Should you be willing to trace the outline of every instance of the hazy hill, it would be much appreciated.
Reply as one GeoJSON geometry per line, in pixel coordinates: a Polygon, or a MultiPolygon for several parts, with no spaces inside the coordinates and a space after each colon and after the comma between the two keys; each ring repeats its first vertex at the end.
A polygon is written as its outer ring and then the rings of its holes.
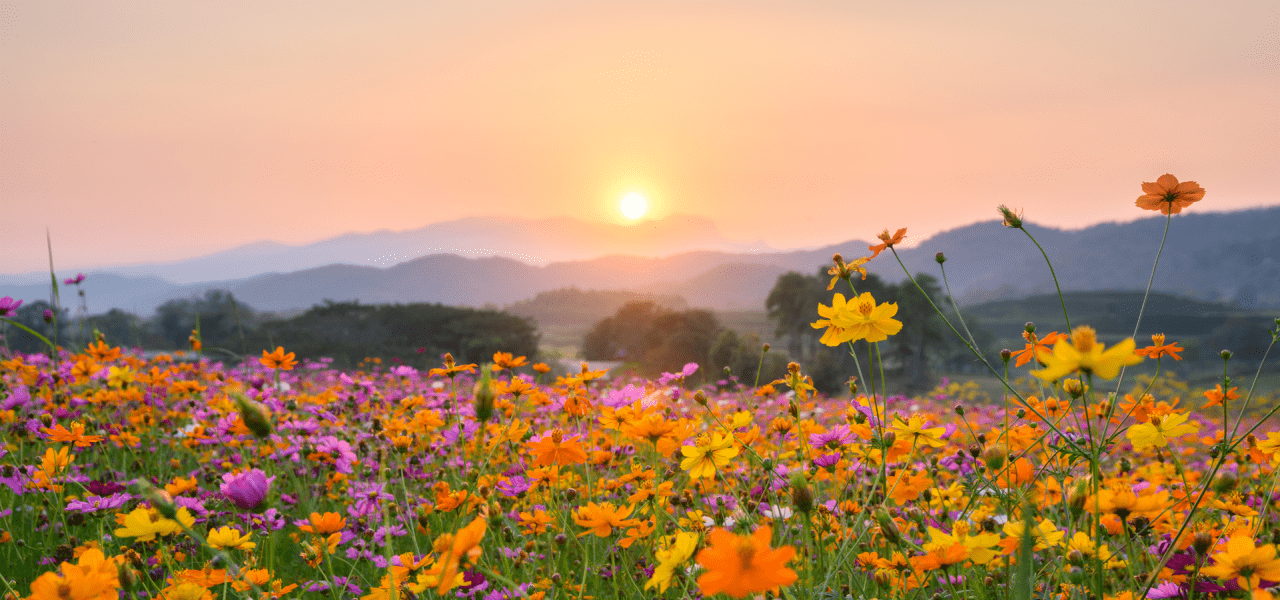
{"type": "MultiPolygon", "coordinates": [[[[791,269],[812,274],[837,251],[850,258],[867,255],[867,242],[851,241],[814,250],[773,253],[687,252],[661,258],[614,255],[589,260],[561,261],[538,266],[504,257],[469,258],[446,254],[425,256],[388,267],[334,264],[286,273],[176,286],[155,278],[128,279],[92,271],[86,285],[92,314],[117,307],[146,314],[167,299],[203,293],[206,289],[226,289],[258,310],[283,311],[307,307],[325,300],[359,300],[366,303],[429,302],[469,306],[506,305],[569,286],[585,290],[623,290],[684,297],[690,306],[731,310],[759,310],[778,275],[791,269]]],[[[1190,213],[1174,217],[1153,289],[1207,301],[1225,301],[1240,309],[1280,308],[1280,207],[1227,213],[1190,213]]],[[[1049,293],[1055,289],[1042,255],[1023,233],[990,221],[943,232],[898,252],[910,271],[940,274],[934,253],[944,250],[951,290],[963,305],[1049,293]]],[[[1146,285],[1165,220],[1160,216],[1123,224],[1104,224],[1072,232],[1027,225],[1052,258],[1061,285],[1065,291],[1140,290],[1146,285]]],[[[13,276],[0,277],[0,294],[31,300],[48,297],[47,277],[23,280],[13,276]]],[[[868,265],[870,270],[894,282],[904,277],[892,254],[886,252],[868,265]]]]}
{"type": "MultiPolygon", "coordinates": [[[[125,275],[159,277],[172,282],[185,283],[238,279],[269,273],[287,273],[335,264],[375,267],[388,267],[431,255],[449,254],[471,257],[498,256],[533,265],[592,259],[605,255],[666,256],[690,251],[765,252],[772,250],[762,242],[745,243],[724,239],[712,219],[693,215],[674,215],[661,219],[645,220],[629,225],[595,222],[563,217],[537,219],[502,216],[465,218],[398,232],[386,230],[346,234],[313,243],[295,246],[272,241],[259,241],[200,257],[176,261],[97,269],[125,275]]],[[[14,283],[37,283],[48,274],[38,272],[21,275],[0,276],[0,282],[8,278],[14,283]]]]}

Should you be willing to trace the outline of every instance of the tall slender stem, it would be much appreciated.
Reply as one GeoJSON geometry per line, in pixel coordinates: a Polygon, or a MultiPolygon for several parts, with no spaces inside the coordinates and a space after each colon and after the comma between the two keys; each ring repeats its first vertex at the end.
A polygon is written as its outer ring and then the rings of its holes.
{"type": "MultiPolygon", "coordinates": [[[[1133,333],[1131,337],[1136,338],[1145,309],[1150,290],[1153,284],[1154,278],[1160,257],[1164,246],[1171,221],[1172,211],[1167,214],[1165,227],[1161,242],[1156,255],[1150,277],[1146,288],[1133,333]]],[[[1122,386],[1126,367],[1122,366],[1117,382],[1116,391],[1118,393],[1122,386]]]]}

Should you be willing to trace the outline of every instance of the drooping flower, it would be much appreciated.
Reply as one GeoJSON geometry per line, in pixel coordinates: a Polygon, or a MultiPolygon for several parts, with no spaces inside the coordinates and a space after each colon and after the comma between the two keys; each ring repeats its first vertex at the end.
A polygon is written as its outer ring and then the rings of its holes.
{"type": "Polygon", "coordinates": [[[1061,340],[1056,343],[1052,354],[1044,357],[1046,368],[1039,370],[1032,370],[1031,374],[1046,381],[1056,381],[1068,374],[1078,371],[1093,374],[1104,379],[1111,379],[1117,377],[1121,367],[1134,365],[1142,362],[1143,358],[1134,353],[1135,343],[1131,337],[1108,349],[1096,340],[1096,330],[1087,326],[1081,326],[1073,329],[1070,341],[1061,340]]]}
{"type": "Polygon", "coordinates": [[[834,266],[828,269],[827,274],[832,276],[827,289],[829,291],[833,289],[837,281],[844,279],[849,280],[854,273],[860,274],[862,280],[866,280],[868,274],[866,269],[863,265],[869,261],[872,257],[860,257],[851,262],[846,263],[841,254],[834,254],[833,257],[834,266]]]}
{"type": "Polygon", "coordinates": [[[240,473],[227,473],[223,475],[223,483],[220,487],[222,494],[238,508],[244,510],[252,510],[259,507],[265,500],[271,484],[275,477],[268,478],[262,470],[256,468],[240,473]]]}
{"type": "Polygon", "coordinates": [[[902,242],[906,235],[907,228],[900,228],[892,237],[886,229],[876,236],[883,242],[878,245],[870,245],[868,249],[874,253],[866,260],[874,259],[882,251],[893,246],[898,243],[902,242]]]}
{"type": "Polygon", "coordinates": [[[1206,191],[1193,181],[1179,182],[1177,178],[1169,173],[1159,177],[1155,183],[1146,182],[1142,184],[1143,195],[1138,198],[1135,203],[1139,208],[1150,210],[1157,210],[1166,215],[1180,213],[1182,209],[1203,198],[1206,191]]]}
{"type": "Polygon", "coordinates": [[[785,566],[795,555],[795,549],[789,545],[775,549],[771,548],[772,528],[764,525],[748,537],[740,537],[724,529],[715,529],[708,535],[709,545],[697,554],[697,562],[707,571],[696,580],[702,593],[706,596],[722,593],[734,598],[741,598],[749,594],[763,592],[790,585],[798,579],[795,571],[785,566]]]}

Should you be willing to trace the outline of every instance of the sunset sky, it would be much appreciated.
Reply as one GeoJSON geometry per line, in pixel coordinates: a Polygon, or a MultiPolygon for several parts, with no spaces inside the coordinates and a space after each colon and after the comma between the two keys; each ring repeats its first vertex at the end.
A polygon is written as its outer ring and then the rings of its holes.
{"type": "Polygon", "coordinates": [[[814,247],[905,226],[917,237],[995,216],[997,203],[1023,207],[1030,221],[1065,228],[1152,215],[1133,206],[1142,184],[1167,172],[1199,182],[1209,193],[1192,211],[1218,211],[1280,204],[1275,177],[1280,168],[1280,9],[1276,2],[994,2],[507,1],[423,2],[33,2],[0,2],[0,274],[45,269],[45,227],[51,229],[59,269],[186,258],[262,239],[301,244],[352,231],[403,230],[466,216],[563,216],[622,222],[619,200],[630,191],[646,196],[651,217],[687,212],[713,218],[725,237],[783,248],[814,247]]]}

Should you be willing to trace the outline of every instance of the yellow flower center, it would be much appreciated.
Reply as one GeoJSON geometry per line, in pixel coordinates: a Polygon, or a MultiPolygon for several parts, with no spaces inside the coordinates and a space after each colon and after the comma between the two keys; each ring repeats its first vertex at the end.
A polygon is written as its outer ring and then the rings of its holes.
{"type": "Polygon", "coordinates": [[[1163,334],[1152,334],[1153,345],[1158,346],[1163,346],[1165,343],[1166,336],[1163,334]]]}
{"type": "Polygon", "coordinates": [[[1097,341],[1096,336],[1096,332],[1093,328],[1086,326],[1082,326],[1075,329],[1072,333],[1072,338],[1073,344],[1078,351],[1083,352],[1088,352],[1092,350],[1097,341]]]}
{"type": "Polygon", "coordinates": [[[865,317],[869,316],[874,309],[874,303],[866,301],[859,302],[858,312],[865,317]]]}
{"type": "Polygon", "coordinates": [[[753,557],[756,551],[755,546],[750,539],[743,539],[738,541],[736,549],[743,571],[747,571],[751,569],[753,557]]]}

